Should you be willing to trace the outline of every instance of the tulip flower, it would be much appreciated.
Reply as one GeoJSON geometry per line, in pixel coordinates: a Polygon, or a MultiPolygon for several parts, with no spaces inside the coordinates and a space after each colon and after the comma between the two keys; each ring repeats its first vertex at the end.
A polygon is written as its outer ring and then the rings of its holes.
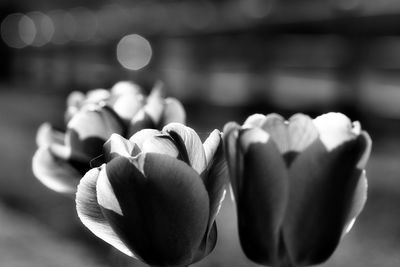
{"type": "Polygon", "coordinates": [[[164,127],[162,131],[147,129],[139,131],[128,140],[114,133],[104,145],[104,164],[87,172],[80,182],[76,196],[77,212],[83,224],[97,236],[124,253],[153,266],[186,266],[207,256],[216,247],[217,231],[215,220],[225,193],[225,186],[227,179],[226,166],[223,154],[221,133],[215,129],[203,144],[194,130],[179,123],[171,123],[164,127]]]}
{"type": "Polygon", "coordinates": [[[79,92],[72,92],[67,100],[67,109],[65,115],[66,128],[65,132],[54,129],[49,123],[45,123],[40,126],[36,137],[38,148],[33,158],[32,165],[34,175],[45,185],[56,192],[71,194],[75,192],[80,179],[90,168],[90,161],[102,154],[102,148],[105,141],[114,133],[127,136],[143,128],[154,128],[159,129],[168,122],[185,122],[185,111],[179,101],[173,98],[162,98],[161,85],[157,84],[148,97],[144,96],[137,85],[127,82],[118,82],[111,90],[97,89],[90,91],[85,95],[79,92]]]}
{"type": "Polygon", "coordinates": [[[307,266],[321,263],[327,260],[334,251],[344,234],[348,232],[365,204],[367,192],[367,182],[364,169],[370,153],[371,141],[367,133],[361,130],[360,122],[352,123],[345,115],[338,113],[328,113],[313,119],[303,114],[296,114],[287,121],[278,114],[263,115],[256,114],[249,117],[242,126],[232,122],[225,125],[224,134],[225,149],[232,188],[235,198],[237,210],[239,235],[242,248],[248,258],[260,264],[271,266],[307,266]]]}

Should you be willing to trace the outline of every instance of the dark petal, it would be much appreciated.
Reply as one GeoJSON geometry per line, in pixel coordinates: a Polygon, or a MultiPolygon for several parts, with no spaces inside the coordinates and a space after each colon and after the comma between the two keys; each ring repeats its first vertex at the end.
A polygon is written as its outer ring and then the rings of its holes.
{"type": "Polygon", "coordinates": [[[273,141],[248,144],[244,158],[243,170],[241,180],[236,197],[240,241],[243,249],[248,258],[258,263],[266,265],[273,265],[278,261],[278,257],[280,242],[280,233],[288,198],[288,171],[279,150],[273,141]]]}
{"type": "Polygon", "coordinates": [[[227,163],[229,174],[232,190],[235,197],[238,193],[238,179],[239,179],[238,175],[242,171],[240,167],[242,164],[242,156],[238,149],[238,139],[240,127],[237,123],[233,122],[228,122],[230,123],[225,124],[223,134],[223,140],[224,152],[227,163]]]}
{"type": "Polygon", "coordinates": [[[76,195],[76,207],[78,216],[84,225],[94,234],[101,239],[110,244],[122,252],[130,256],[135,257],[129,249],[125,245],[116,234],[109,224],[106,218],[105,218],[97,201],[96,185],[100,170],[95,168],[87,172],[79,184],[78,189],[76,195]]]}
{"type": "Polygon", "coordinates": [[[84,162],[89,164],[90,160],[102,154],[103,143],[107,140],[99,137],[88,137],[84,139],[80,138],[78,133],[74,130],[69,131],[69,132],[69,137],[71,141],[71,153],[70,159],[73,160],[84,162]]]}
{"type": "Polygon", "coordinates": [[[291,257],[294,262],[299,265],[309,265],[322,263],[329,258],[338,244],[346,223],[361,172],[355,168],[365,149],[365,144],[361,137],[347,142],[328,153],[322,142],[318,139],[304,151],[300,153],[290,167],[290,196],[284,224],[284,239],[291,257]]]}
{"type": "Polygon", "coordinates": [[[63,193],[72,194],[76,191],[76,186],[78,185],[81,174],[66,161],[57,157],[52,153],[48,147],[40,147],[36,152],[32,160],[32,169],[35,176],[45,185],[51,189],[57,192],[63,193]]]}
{"type": "Polygon", "coordinates": [[[194,257],[205,234],[209,212],[209,202],[207,193],[202,181],[197,173],[185,163],[181,161],[166,155],[149,153],[145,154],[143,175],[127,158],[116,158],[106,165],[107,175],[121,208],[123,216],[109,210],[102,209],[113,228],[137,256],[150,265],[177,265],[190,264],[194,257]]]}

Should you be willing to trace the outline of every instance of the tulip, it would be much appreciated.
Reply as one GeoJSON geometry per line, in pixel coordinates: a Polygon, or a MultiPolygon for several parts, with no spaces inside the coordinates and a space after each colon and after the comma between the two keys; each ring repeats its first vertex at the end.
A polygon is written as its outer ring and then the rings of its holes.
{"type": "Polygon", "coordinates": [[[67,109],[65,115],[66,128],[65,132],[54,129],[49,123],[45,123],[40,126],[36,137],[38,148],[32,160],[32,167],[34,175],[45,185],[56,192],[71,194],[75,193],[79,180],[90,168],[91,160],[101,155],[104,142],[114,133],[127,136],[143,128],[153,128],[160,129],[165,123],[174,122],[185,123],[185,112],[180,102],[173,98],[162,98],[161,84],[157,84],[148,97],[144,96],[138,86],[129,82],[119,82],[109,90],[97,89],[90,91],[85,95],[80,92],[72,92],[67,100],[67,109]]]}
{"type": "Polygon", "coordinates": [[[128,140],[116,134],[112,135],[104,145],[104,164],[87,172],[80,182],[76,195],[77,213],[83,224],[97,236],[127,255],[154,266],[186,266],[207,256],[215,247],[217,236],[215,219],[225,194],[225,186],[227,178],[225,161],[223,154],[221,133],[215,129],[203,144],[197,134],[190,128],[178,123],[171,123],[164,127],[162,131],[147,129],[139,131],[128,140]]]}
{"type": "Polygon", "coordinates": [[[348,232],[365,204],[367,192],[367,182],[364,169],[371,151],[371,141],[367,133],[361,130],[360,122],[352,123],[345,115],[338,113],[327,113],[313,120],[305,114],[296,114],[287,121],[279,115],[275,114],[264,115],[256,114],[249,117],[242,127],[232,121],[224,126],[224,145],[232,187],[237,209],[239,235],[242,248],[248,258],[260,264],[272,266],[307,266],[321,263],[327,260],[334,251],[344,234],[348,232]]]}

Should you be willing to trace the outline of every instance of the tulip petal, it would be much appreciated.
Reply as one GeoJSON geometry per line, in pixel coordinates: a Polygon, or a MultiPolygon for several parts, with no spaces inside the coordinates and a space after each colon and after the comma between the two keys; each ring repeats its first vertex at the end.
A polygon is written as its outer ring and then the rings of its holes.
{"type": "Polygon", "coordinates": [[[156,123],[143,109],[139,111],[138,112],[131,121],[129,125],[128,134],[128,136],[132,135],[140,131],[140,130],[149,128],[154,129],[156,128],[156,123]]]}
{"type": "Polygon", "coordinates": [[[205,153],[207,167],[209,165],[221,143],[221,132],[220,134],[219,130],[215,129],[208,137],[203,144],[204,149],[205,153]]]}
{"type": "Polygon", "coordinates": [[[254,114],[250,116],[246,119],[246,120],[243,125],[243,128],[251,128],[256,127],[261,128],[265,122],[266,120],[266,116],[262,114],[254,114]]]}
{"type": "Polygon", "coordinates": [[[166,265],[170,266],[190,264],[204,236],[207,225],[209,210],[209,201],[204,185],[197,173],[185,163],[169,156],[155,153],[146,153],[144,161],[144,175],[127,159],[122,157],[113,159],[107,166],[107,175],[120,205],[124,216],[121,216],[114,212],[106,209],[102,209],[110,224],[124,241],[142,260],[151,265],[166,265]]]}
{"type": "Polygon", "coordinates": [[[328,153],[325,146],[319,138],[304,151],[300,153],[292,164],[289,171],[290,179],[290,191],[289,202],[284,222],[284,239],[292,260],[299,265],[309,265],[318,264],[326,260],[334,251],[339,241],[346,223],[347,218],[353,202],[354,195],[361,171],[355,168],[365,149],[365,142],[359,138],[347,142],[328,153]]]}
{"type": "Polygon", "coordinates": [[[82,103],[83,102],[85,98],[85,94],[79,91],[73,91],[68,95],[67,100],[67,107],[75,107],[78,109],[81,107],[82,103]]]}
{"type": "Polygon", "coordinates": [[[156,136],[149,138],[146,139],[143,144],[142,149],[141,149],[143,153],[156,153],[165,154],[175,158],[177,158],[179,154],[178,148],[175,145],[173,141],[170,136],[165,134],[165,135],[160,134],[156,136]]]}
{"type": "Polygon", "coordinates": [[[142,95],[138,94],[129,94],[125,95],[122,95],[118,97],[111,103],[110,104],[112,108],[116,113],[121,118],[128,123],[143,106],[144,98],[142,95]]]}
{"type": "Polygon", "coordinates": [[[370,155],[372,146],[372,141],[368,133],[362,130],[358,138],[362,141],[364,142],[364,146],[365,148],[363,153],[358,163],[357,164],[357,168],[360,169],[364,169],[366,165],[370,155]]]}
{"type": "Polygon", "coordinates": [[[290,146],[288,140],[289,140],[288,123],[283,117],[278,114],[273,113],[266,115],[264,124],[262,125],[262,129],[268,133],[274,141],[276,144],[279,150],[283,154],[289,151],[290,150],[290,146]]]}
{"type": "Polygon", "coordinates": [[[166,98],[164,101],[164,108],[161,119],[161,123],[159,126],[161,127],[170,123],[175,122],[185,124],[186,122],[186,113],[184,108],[180,101],[174,98],[166,98]]]}
{"type": "Polygon", "coordinates": [[[123,214],[121,208],[113,190],[109,180],[108,175],[107,177],[106,165],[104,164],[101,169],[99,174],[98,175],[96,188],[98,204],[102,206],[103,208],[111,210],[122,216],[123,214]]]}
{"type": "Polygon", "coordinates": [[[61,132],[54,129],[53,128],[50,123],[47,122],[42,124],[39,126],[36,137],[36,144],[39,146],[46,146],[50,145],[54,143],[60,144],[64,144],[64,142],[65,134],[61,132]]]}
{"type": "Polygon", "coordinates": [[[106,161],[107,162],[111,161],[111,159],[120,156],[130,157],[133,150],[134,145],[128,140],[124,138],[118,134],[112,134],[108,140],[104,143],[103,148],[104,153],[106,161]]]}
{"type": "Polygon", "coordinates": [[[240,179],[237,192],[235,196],[237,204],[239,234],[242,247],[248,258],[258,263],[266,265],[274,265],[278,261],[280,242],[280,234],[288,198],[288,173],[286,165],[274,141],[265,141],[265,138],[255,139],[251,142],[245,139],[251,139],[259,133],[258,130],[268,136],[268,134],[257,128],[246,130],[240,137],[241,148],[244,152],[243,161],[243,171],[240,175],[240,179]]]}
{"type": "Polygon", "coordinates": [[[139,85],[129,81],[118,81],[110,90],[112,95],[117,95],[136,94],[140,94],[142,91],[141,87],[139,85]]]}
{"type": "Polygon", "coordinates": [[[130,137],[129,141],[132,143],[136,144],[140,149],[141,150],[143,149],[143,145],[145,141],[149,138],[152,138],[161,134],[162,133],[158,130],[152,129],[142,129],[130,137]]]}
{"type": "Polygon", "coordinates": [[[93,158],[101,154],[104,142],[114,133],[122,134],[123,128],[117,119],[107,109],[103,108],[102,109],[86,111],[82,111],[75,115],[67,125],[66,142],[66,146],[71,147],[72,151],[81,154],[86,155],[90,158],[93,158]]]}
{"type": "Polygon", "coordinates": [[[162,87],[156,85],[153,89],[150,94],[147,98],[147,102],[144,108],[145,113],[149,116],[155,124],[157,126],[159,121],[160,122],[164,107],[164,100],[162,97],[162,87]]]}
{"type": "Polygon", "coordinates": [[[227,168],[227,164],[223,153],[223,149],[221,135],[218,130],[214,130],[206,140],[204,143],[204,148],[206,153],[207,163],[207,170],[203,173],[202,177],[209,196],[210,202],[210,216],[208,225],[210,230],[218,213],[226,193],[226,185],[228,182],[227,168]]]}
{"type": "MultiPolygon", "coordinates": [[[[175,140],[174,133],[179,136],[185,147],[180,149],[186,149],[186,151],[180,151],[180,154],[183,154],[187,153],[188,159],[191,166],[200,174],[206,169],[206,158],[202,142],[197,134],[194,130],[179,123],[170,123],[164,127],[162,131],[168,133],[174,139],[177,144],[181,143],[180,140],[175,140]]],[[[178,144],[178,149],[180,147],[178,144]]]]}
{"type": "Polygon", "coordinates": [[[336,113],[332,112],[319,116],[313,120],[314,124],[318,130],[322,143],[324,144],[328,151],[330,151],[345,142],[354,139],[358,134],[359,129],[359,125],[356,130],[357,131],[353,131],[353,127],[352,123],[348,117],[341,113],[336,113]]]}
{"type": "Polygon", "coordinates": [[[288,134],[289,140],[289,151],[300,152],[307,148],[310,145],[317,139],[319,134],[317,129],[314,125],[312,119],[308,116],[300,113],[292,116],[289,120],[288,128],[289,136],[288,134]]]}
{"type": "Polygon", "coordinates": [[[81,174],[76,170],[67,162],[63,160],[58,158],[50,151],[49,147],[41,146],[36,152],[33,157],[32,162],[32,169],[35,176],[45,185],[49,188],[57,192],[63,193],[70,194],[74,193],[81,177],[81,174]]]}
{"type": "Polygon", "coordinates": [[[78,216],[84,225],[94,234],[98,237],[116,248],[128,256],[135,257],[132,253],[115,233],[104,216],[98,203],[96,186],[100,170],[95,167],[85,174],[78,186],[76,197],[76,207],[78,216]]]}
{"type": "Polygon", "coordinates": [[[368,184],[365,171],[362,171],[357,185],[355,190],[351,208],[348,216],[346,222],[347,222],[343,233],[344,234],[348,233],[351,229],[355,221],[355,220],[361,212],[366,202],[367,198],[367,194],[368,184]]]}
{"type": "Polygon", "coordinates": [[[98,104],[103,101],[107,100],[110,96],[110,92],[109,91],[105,89],[100,88],[98,89],[94,89],[87,92],[85,101],[84,102],[85,106],[87,104],[98,104]]]}
{"type": "Polygon", "coordinates": [[[236,122],[230,122],[226,124],[225,123],[223,136],[224,152],[226,156],[227,163],[229,175],[231,183],[231,187],[234,195],[238,195],[238,189],[239,173],[241,175],[243,162],[242,161],[242,154],[238,148],[238,139],[239,135],[240,127],[236,122]]]}
{"type": "Polygon", "coordinates": [[[192,264],[201,260],[209,254],[215,248],[218,236],[216,222],[214,222],[211,226],[208,234],[204,236],[204,238],[196,252],[195,256],[193,257],[192,264]]]}

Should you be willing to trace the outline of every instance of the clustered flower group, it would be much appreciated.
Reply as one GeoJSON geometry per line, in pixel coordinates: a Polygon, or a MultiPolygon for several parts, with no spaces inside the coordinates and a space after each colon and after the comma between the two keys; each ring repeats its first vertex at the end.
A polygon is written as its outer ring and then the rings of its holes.
{"type": "Polygon", "coordinates": [[[242,125],[232,122],[226,123],[223,133],[214,129],[203,144],[196,131],[184,125],[186,116],[182,104],[174,98],[163,98],[161,84],[157,84],[147,97],[138,85],[128,82],[119,82],[109,90],[95,89],[85,94],[73,91],[68,98],[65,116],[66,132],[57,131],[48,122],[40,126],[36,138],[38,147],[32,162],[34,175],[45,185],[58,192],[76,195],[76,207],[79,218],[91,232],[120,251],[149,265],[168,266],[187,266],[204,258],[214,249],[217,239],[216,217],[221,206],[229,180],[237,211],[239,235],[242,248],[248,258],[260,264],[271,266],[308,266],[325,262],[334,251],[341,239],[350,229],[366,202],[367,186],[365,171],[371,148],[371,140],[358,122],[352,122],[342,113],[328,113],[313,119],[303,114],[296,114],[287,120],[277,114],[252,114],[242,125]]]}

